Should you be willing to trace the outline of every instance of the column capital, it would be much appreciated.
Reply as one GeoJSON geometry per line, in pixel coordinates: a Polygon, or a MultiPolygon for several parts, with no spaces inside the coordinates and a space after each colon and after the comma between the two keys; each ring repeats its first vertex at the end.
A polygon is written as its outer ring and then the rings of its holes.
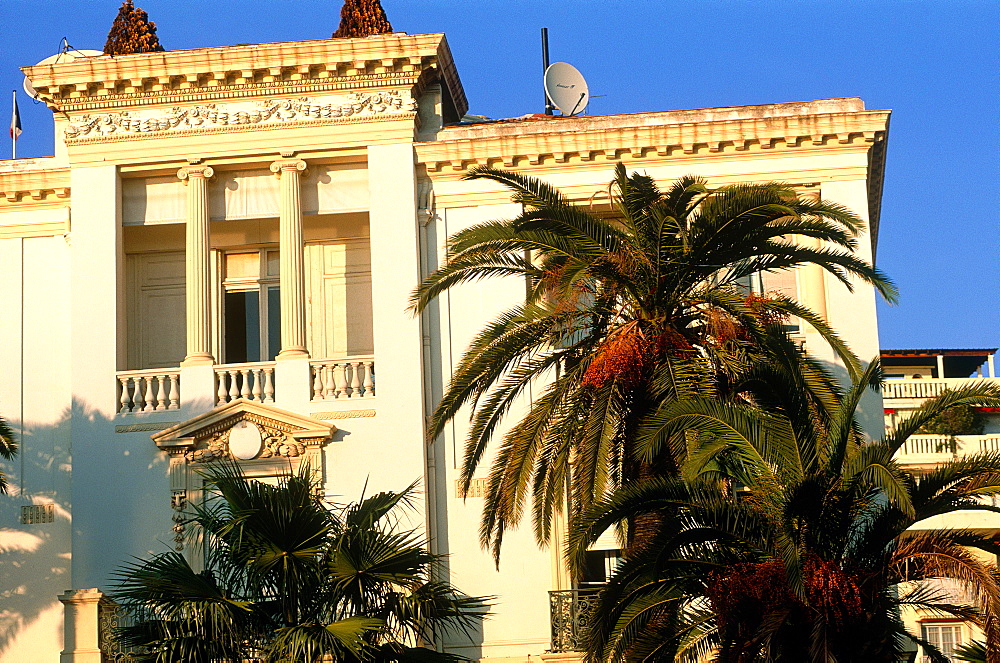
{"type": "Polygon", "coordinates": [[[187,180],[193,178],[201,178],[208,179],[214,176],[214,170],[212,167],[204,165],[191,165],[180,168],[177,173],[178,178],[182,180],[187,180]]]}
{"type": "Polygon", "coordinates": [[[306,162],[300,159],[291,158],[293,159],[281,159],[273,162],[270,166],[270,170],[274,173],[279,175],[284,172],[305,171],[307,167],[306,162]]]}

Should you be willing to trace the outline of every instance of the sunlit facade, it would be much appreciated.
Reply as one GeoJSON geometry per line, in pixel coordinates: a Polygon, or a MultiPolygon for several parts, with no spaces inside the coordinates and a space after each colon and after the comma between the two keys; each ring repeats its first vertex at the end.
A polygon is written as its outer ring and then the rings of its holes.
{"type": "MultiPolygon", "coordinates": [[[[776,180],[849,207],[870,224],[857,249],[865,260],[874,259],[889,111],[867,109],[856,99],[569,118],[538,116],[488,122],[466,116],[467,100],[444,36],[392,34],[364,38],[251,45],[112,57],[84,57],[24,70],[55,115],[56,156],[0,162],[0,367],[0,414],[20,431],[21,455],[7,467],[13,491],[1,508],[0,656],[11,661],[98,661],[103,646],[99,600],[117,566],[129,558],[176,547],[191,555],[180,513],[202,495],[198,465],[214,458],[236,458],[251,476],[274,477],[307,460],[331,499],[347,501],[366,491],[398,490],[419,479],[423,491],[411,523],[424,529],[433,550],[451,556],[442,573],[468,594],[496,596],[494,614],[471,639],[436,644],[474,659],[576,658],[573,619],[580,595],[556,551],[538,549],[528,528],[507,535],[499,570],[477,542],[483,479],[464,495],[456,488],[466,423],[460,419],[430,446],[423,441],[427,416],[469,338],[493,314],[524,295],[524,283],[498,281],[454,290],[417,317],[408,310],[410,292],[445,257],[445,237],[474,223],[518,213],[506,192],[489,183],[461,179],[475,165],[498,166],[545,178],[580,203],[602,205],[616,162],[665,182],[690,172],[705,176],[711,185],[776,180]]],[[[850,291],[816,267],[762,280],[760,288],[792,294],[825,317],[861,358],[878,354],[874,294],[866,285],[850,291]]],[[[814,331],[804,326],[796,334],[807,349],[844,374],[814,331]]],[[[881,430],[881,404],[875,396],[864,407],[868,430],[881,430]]],[[[595,571],[614,556],[611,540],[595,551],[595,571]]]]}

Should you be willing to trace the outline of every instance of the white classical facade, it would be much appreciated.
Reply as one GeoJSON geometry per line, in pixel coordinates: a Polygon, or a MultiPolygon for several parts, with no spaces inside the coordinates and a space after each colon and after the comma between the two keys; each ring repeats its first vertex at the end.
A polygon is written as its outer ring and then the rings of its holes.
{"type": "MultiPolygon", "coordinates": [[[[444,259],[444,238],[473,223],[518,213],[505,191],[487,182],[461,180],[473,165],[498,165],[547,179],[576,200],[600,205],[618,160],[665,183],[688,172],[706,176],[711,184],[778,180],[845,205],[870,222],[857,253],[870,261],[874,254],[889,111],[868,110],[856,99],[575,118],[529,117],[505,121],[460,123],[468,105],[444,36],[393,34],[360,39],[317,40],[110,57],[87,57],[24,69],[56,117],[56,156],[0,162],[0,367],[0,414],[19,431],[22,450],[8,470],[13,494],[0,501],[0,658],[5,661],[100,661],[96,603],[123,561],[185,544],[179,511],[201,495],[198,464],[217,457],[236,458],[253,476],[273,477],[307,459],[331,498],[343,501],[420,481],[423,496],[412,522],[425,530],[434,552],[449,554],[446,578],[470,594],[496,596],[495,613],[469,641],[438,644],[475,659],[521,661],[568,647],[551,643],[550,590],[573,590],[557,550],[539,550],[527,528],[507,536],[499,570],[478,544],[482,481],[463,496],[456,488],[466,422],[459,420],[431,445],[423,443],[425,421],[466,343],[485,320],[524,293],[522,282],[490,282],[449,292],[418,318],[407,309],[411,290],[444,259]]],[[[878,353],[873,291],[860,285],[852,293],[818,269],[802,269],[761,284],[793,294],[824,316],[863,359],[878,353]]],[[[799,329],[807,349],[836,367],[835,358],[810,328],[799,329]]],[[[870,431],[881,430],[881,405],[875,398],[865,410],[870,431]]]]}

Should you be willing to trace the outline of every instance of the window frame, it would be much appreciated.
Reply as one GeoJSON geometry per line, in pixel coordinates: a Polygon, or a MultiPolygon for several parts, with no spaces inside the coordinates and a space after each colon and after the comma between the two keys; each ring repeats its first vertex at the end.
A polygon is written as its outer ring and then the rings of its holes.
{"type": "MultiPolygon", "coordinates": [[[[276,272],[280,272],[279,249],[277,245],[270,244],[239,248],[233,248],[219,251],[219,349],[222,364],[242,363],[260,363],[273,361],[281,349],[280,326],[280,273],[269,273],[269,254],[275,254],[276,272]],[[226,295],[230,293],[248,293],[257,292],[258,344],[258,359],[235,362],[228,356],[226,331],[227,327],[227,314],[226,295]],[[257,274],[252,276],[230,276],[228,272],[228,256],[257,253],[257,274]],[[272,311],[270,293],[273,289],[277,291],[277,310],[272,311]],[[273,340],[271,336],[271,325],[276,327],[273,340]]],[[[252,355],[247,347],[247,356],[252,355]]]]}
{"type": "MultiPolygon", "coordinates": [[[[921,636],[924,640],[937,647],[942,651],[942,653],[950,658],[954,653],[954,649],[959,646],[965,644],[965,624],[960,620],[936,620],[932,621],[920,621],[921,636]],[[937,638],[933,640],[929,629],[942,629],[947,628],[953,629],[952,633],[954,638],[951,647],[951,651],[946,651],[942,650],[939,644],[941,639],[939,630],[937,638]]],[[[926,654],[922,653],[920,659],[922,663],[930,663],[931,659],[926,654]]]]}

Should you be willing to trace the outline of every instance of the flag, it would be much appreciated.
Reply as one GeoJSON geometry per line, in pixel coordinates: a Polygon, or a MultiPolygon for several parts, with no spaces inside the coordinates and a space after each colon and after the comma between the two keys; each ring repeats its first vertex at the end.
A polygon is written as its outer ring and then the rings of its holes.
{"type": "Polygon", "coordinates": [[[16,141],[19,136],[22,132],[21,124],[18,107],[16,99],[16,91],[13,97],[13,105],[12,116],[10,126],[10,135],[11,139],[16,141]]]}

